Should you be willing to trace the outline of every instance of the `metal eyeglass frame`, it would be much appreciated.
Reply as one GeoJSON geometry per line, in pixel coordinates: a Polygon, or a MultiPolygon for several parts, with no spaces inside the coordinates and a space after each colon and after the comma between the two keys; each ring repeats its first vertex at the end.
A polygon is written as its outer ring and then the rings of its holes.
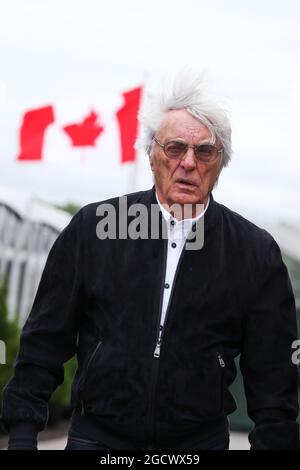
{"type": "MultiPolygon", "coordinates": [[[[189,148],[193,148],[195,157],[197,162],[202,160],[197,157],[195,153],[195,147],[198,147],[202,145],[209,145],[214,148],[216,149],[218,148],[217,147],[211,144],[196,144],[191,146],[187,144],[184,145],[186,145],[186,149],[185,151],[180,158],[181,159],[183,158],[189,148]]],[[[179,156],[178,158],[174,158],[170,157],[166,154],[165,147],[168,143],[172,142],[172,140],[169,141],[165,144],[161,144],[153,135],[153,138],[152,138],[163,150],[167,158],[176,160],[178,159],[179,161],[179,156]]],[[[216,151],[218,152],[216,153],[222,153],[224,149],[222,148],[216,151]]],[[[213,158],[212,161],[214,160],[213,158]]]]}

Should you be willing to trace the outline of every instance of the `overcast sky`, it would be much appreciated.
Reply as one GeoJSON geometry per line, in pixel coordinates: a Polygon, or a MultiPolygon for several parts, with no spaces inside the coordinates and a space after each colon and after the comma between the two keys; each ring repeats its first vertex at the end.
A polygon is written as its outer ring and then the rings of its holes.
{"type": "Polygon", "coordinates": [[[146,156],[140,155],[133,189],[132,184],[134,171],[131,164],[121,166],[118,162],[118,140],[112,114],[121,106],[121,93],[138,85],[151,82],[166,73],[187,66],[204,75],[206,87],[227,106],[232,121],[234,154],[230,166],[224,170],[215,194],[216,199],[246,214],[260,211],[261,216],[284,217],[293,221],[298,220],[300,211],[299,115],[300,107],[300,1],[254,0],[248,2],[241,0],[129,0],[76,0],[2,0],[0,6],[0,186],[14,188],[27,194],[58,202],[74,201],[81,204],[125,193],[129,190],[148,188],[152,183],[146,156]],[[18,131],[23,113],[27,110],[52,103],[55,108],[56,124],[47,134],[47,151],[44,163],[17,163],[16,158],[18,151],[18,131]],[[62,139],[59,126],[81,119],[92,108],[98,110],[108,130],[95,151],[71,150],[62,139]]]}

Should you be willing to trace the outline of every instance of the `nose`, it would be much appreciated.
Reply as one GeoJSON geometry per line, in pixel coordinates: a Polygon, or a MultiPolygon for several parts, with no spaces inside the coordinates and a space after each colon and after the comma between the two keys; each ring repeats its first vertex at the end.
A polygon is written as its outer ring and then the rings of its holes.
{"type": "Polygon", "coordinates": [[[190,171],[196,168],[197,161],[194,153],[194,149],[191,147],[189,147],[186,153],[182,158],[180,162],[181,167],[185,169],[186,171],[190,171]]]}

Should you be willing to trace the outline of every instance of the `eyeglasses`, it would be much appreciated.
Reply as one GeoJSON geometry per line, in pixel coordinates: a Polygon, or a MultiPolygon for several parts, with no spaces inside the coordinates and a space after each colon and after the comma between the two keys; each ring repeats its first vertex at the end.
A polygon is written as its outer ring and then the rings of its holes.
{"type": "Polygon", "coordinates": [[[202,162],[209,163],[217,159],[219,155],[223,150],[213,145],[209,144],[199,144],[192,146],[190,146],[186,143],[179,141],[174,140],[170,141],[165,144],[161,144],[154,136],[153,140],[162,148],[166,156],[171,159],[181,159],[186,153],[189,147],[194,149],[194,154],[197,160],[202,162]]]}

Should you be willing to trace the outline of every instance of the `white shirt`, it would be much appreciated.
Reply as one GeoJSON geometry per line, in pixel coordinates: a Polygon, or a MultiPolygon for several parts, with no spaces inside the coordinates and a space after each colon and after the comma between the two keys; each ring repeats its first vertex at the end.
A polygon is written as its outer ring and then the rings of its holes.
{"type": "Polygon", "coordinates": [[[158,198],[156,193],[156,198],[162,212],[164,218],[167,224],[168,237],[167,260],[165,279],[165,285],[161,315],[161,330],[164,323],[173,283],[176,270],[182,250],[185,244],[188,235],[194,222],[201,218],[204,214],[209,206],[210,198],[208,198],[208,201],[204,211],[194,218],[179,220],[175,218],[163,207],[158,198]]]}

